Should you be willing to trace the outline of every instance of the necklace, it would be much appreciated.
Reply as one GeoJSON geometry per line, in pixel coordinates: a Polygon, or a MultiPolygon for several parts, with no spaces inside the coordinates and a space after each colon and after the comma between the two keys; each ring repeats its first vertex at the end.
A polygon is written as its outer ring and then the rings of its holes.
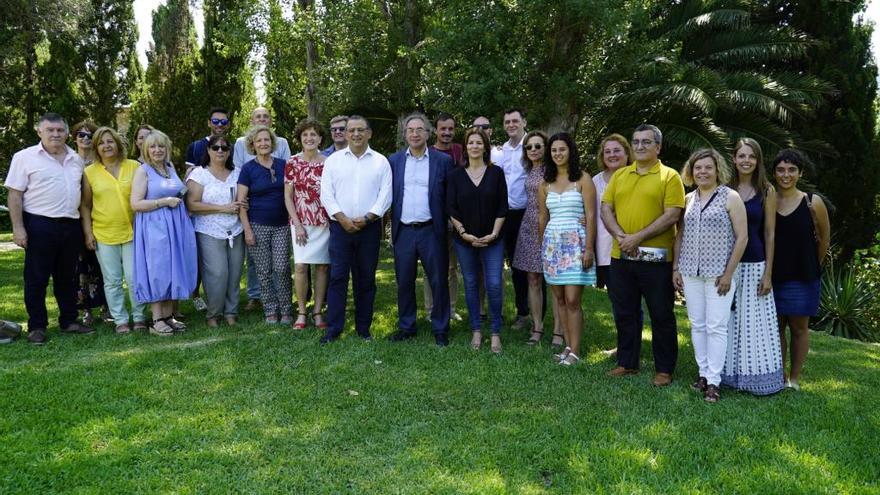
{"type": "Polygon", "coordinates": [[[154,170],[158,174],[164,178],[166,179],[170,178],[170,174],[164,166],[161,170],[154,165],[152,163],[151,166],[154,170]]]}
{"type": "Polygon", "coordinates": [[[481,179],[484,175],[487,169],[488,168],[484,166],[480,174],[476,175],[472,173],[471,172],[470,168],[466,168],[465,170],[467,174],[468,174],[472,181],[477,182],[481,180],[481,179]]]}

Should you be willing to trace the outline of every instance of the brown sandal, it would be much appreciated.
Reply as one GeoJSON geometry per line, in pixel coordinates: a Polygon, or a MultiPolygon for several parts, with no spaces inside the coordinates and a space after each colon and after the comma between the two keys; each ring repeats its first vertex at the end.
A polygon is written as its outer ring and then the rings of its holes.
{"type": "Polygon", "coordinates": [[[527,345],[532,346],[536,345],[536,344],[540,343],[543,337],[544,333],[543,331],[533,331],[531,336],[526,343],[527,345]]]}
{"type": "Polygon", "coordinates": [[[720,400],[720,392],[717,386],[710,384],[708,384],[704,393],[704,400],[707,402],[714,403],[720,400]]]}

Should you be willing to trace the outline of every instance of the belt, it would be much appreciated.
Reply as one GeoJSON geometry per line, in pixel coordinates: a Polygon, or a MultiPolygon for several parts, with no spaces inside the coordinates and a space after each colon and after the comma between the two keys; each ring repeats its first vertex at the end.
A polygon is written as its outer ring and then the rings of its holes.
{"type": "Polygon", "coordinates": [[[433,224],[433,220],[426,220],[428,221],[420,222],[416,222],[405,224],[407,223],[401,224],[404,226],[415,229],[418,229],[429,226],[433,224]]]}

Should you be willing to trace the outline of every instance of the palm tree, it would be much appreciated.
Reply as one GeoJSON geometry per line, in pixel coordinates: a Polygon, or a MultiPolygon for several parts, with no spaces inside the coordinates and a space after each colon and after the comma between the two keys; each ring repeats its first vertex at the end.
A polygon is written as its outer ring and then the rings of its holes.
{"type": "Polygon", "coordinates": [[[728,151],[738,137],[747,136],[758,139],[768,156],[780,148],[794,146],[821,154],[831,149],[823,142],[802,140],[794,130],[798,121],[807,118],[824,97],[833,90],[831,85],[815,77],[788,69],[791,63],[804,58],[814,42],[801,33],[769,21],[773,17],[764,15],[759,1],[685,0],[675,4],[658,6],[650,17],[657,20],[647,29],[634,33],[633,42],[642,49],[640,56],[627,67],[620,67],[614,72],[625,75],[610,84],[589,117],[588,134],[598,136],[613,130],[631,129],[640,123],[649,122],[659,126],[664,132],[664,155],[668,161],[681,160],[696,148],[707,146],[728,151]]]}

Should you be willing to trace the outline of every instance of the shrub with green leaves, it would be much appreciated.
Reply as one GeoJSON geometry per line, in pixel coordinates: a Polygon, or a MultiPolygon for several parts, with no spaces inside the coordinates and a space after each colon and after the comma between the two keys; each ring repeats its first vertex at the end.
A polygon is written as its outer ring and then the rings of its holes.
{"type": "MultiPolygon", "coordinates": [[[[815,328],[835,336],[866,341],[878,341],[878,334],[876,324],[876,311],[872,319],[872,312],[876,307],[876,300],[870,278],[857,274],[857,265],[863,273],[864,264],[860,267],[855,261],[841,268],[837,268],[832,259],[822,277],[819,316],[815,328]]],[[[870,260],[873,265],[873,271],[880,279],[880,262],[875,258],[870,260]]]]}

